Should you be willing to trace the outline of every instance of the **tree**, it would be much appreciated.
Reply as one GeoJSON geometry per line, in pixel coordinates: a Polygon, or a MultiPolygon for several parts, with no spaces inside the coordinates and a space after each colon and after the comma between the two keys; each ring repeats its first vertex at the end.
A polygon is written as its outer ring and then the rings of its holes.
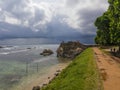
{"type": "Polygon", "coordinates": [[[95,42],[98,44],[106,45],[111,44],[110,39],[110,28],[109,30],[110,26],[110,20],[106,13],[104,13],[104,15],[100,17],[97,18],[95,22],[95,25],[97,28],[98,29],[96,39],[95,37],[95,42]]]}
{"type": "Polygon", "coordinates": [[[97,31],[97,35],[95,39],[95,41],[97,44],[104,45],[118,45],[119,47],[119,51],[120,49],[120,0],[108,0],[109,4],[108,10],[101,16],[97,18],[95,22],[95,26],[96,26],[98,30],[97,31]]]}

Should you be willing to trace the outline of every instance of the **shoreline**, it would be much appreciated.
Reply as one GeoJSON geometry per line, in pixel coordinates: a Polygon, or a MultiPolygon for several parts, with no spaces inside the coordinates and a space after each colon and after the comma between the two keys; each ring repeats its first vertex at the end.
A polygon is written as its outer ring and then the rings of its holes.
{"type": "Polygon", "coordinates": [[[60,64],[54,65],[46,70],[46,68],[44,72],[46,73],[42,74],[39,74],[32,77],[28,77],[27,80],[27,82],[25,81],[26,82],[22,81],[25,83],[21,83],[16,86],[13,90],[17,90],[15,89],[20,90],[33,90],[31,89],[35,86],[38,86],[43,87],[41,86],[48,84],[55,76],[56,78],[55,73],[57,73],[58,70],[61,71],[67,67],[70,63],[72,61],[67,61],[69,62],[58,63],[60,64]]]}

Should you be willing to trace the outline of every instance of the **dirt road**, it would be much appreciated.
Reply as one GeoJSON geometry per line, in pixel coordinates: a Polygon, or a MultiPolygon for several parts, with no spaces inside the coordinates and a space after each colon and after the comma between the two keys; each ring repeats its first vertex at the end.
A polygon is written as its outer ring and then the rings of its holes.
{"type": "Polygon", "coordinates": [[[104,53],[96,47],[94,48],[93,49],[95,53],[96,58],[98,67],[100,71],[101,77],[102,81],[103,79],[104,90],[120,90],[120,63],[118,63],[112,58],[106,54],[104,53]]]}

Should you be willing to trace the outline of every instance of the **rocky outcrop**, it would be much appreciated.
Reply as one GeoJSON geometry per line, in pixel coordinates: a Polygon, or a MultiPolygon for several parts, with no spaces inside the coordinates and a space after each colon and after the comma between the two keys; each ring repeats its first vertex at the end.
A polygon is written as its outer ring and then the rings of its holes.
{"type": "Polygon", "coordinates": [[[57,50],[57,57],[68,58],[73,59],[74,58],[83,51],[86,47],[86,46],[82,44],[78,41],[74,41],[73,43],[73,41],[69,41],[69,42],[64,43],[66,42],[62,42],[57,50]]]}
{"type": "Polygon", "coordinates": [[[44,49],[42,53],[40,53],[40,55],[47,56],[51,55],[52,53],[53,55],[53,51],[49,49],[44,49]]]}
{"type": "Polygon", "coordinates": [[[40,90],[40,86],[34,86],[32,90],[40,90]]]}

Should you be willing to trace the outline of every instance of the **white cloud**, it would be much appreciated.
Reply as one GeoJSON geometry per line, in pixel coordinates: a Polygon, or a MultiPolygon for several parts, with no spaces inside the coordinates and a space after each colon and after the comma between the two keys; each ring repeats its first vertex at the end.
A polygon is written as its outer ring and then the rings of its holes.
{"type": "Polygon", "coordinates": [[[17,19],[12,17],[6,16],[5,18],[5,22],[13,24],[20,24],[20,21],[17,19]]]}
{"type": "Polygon", "coordinates": [[[74,29],[78,30],[82,33],[83,32],[91,27],[94,28],[94,25],[93,25],[95,18],[103,13],[107,8],[108,7],[107,0],[2,0],[4,1],[0,1],[0,21],[4,22],[8,22],[8,23],[21,25],[29,27],[36,31],[41,30],[45,30],[47,27],[48,23],[52,23],[53,20],[51,19],[58,18],[60,22],[65,23],[70,27],[74,29]],[[89,14],[89,17],[82,17],[84,16],[88,16],[85,14],[89,14]],[[98,14],[90,14],[92,13],[96,13],[98,14]],[[86,26],[85,24],[88,22],[88,23],[86,26]],[[85,26],[87,28],[84,30],[85,26]],[[94,19],[89,19],[89,18],[93,18],[94,19]],[[98,13],[99,11],[101,13],[98,13]],[[88,24],[88,28],[87,26],[88,24]],[[98,9],[98,12],[97,11],[98,9]],[[93,15],[95,16],[92,16],[93,15]]]}
{"type": "MultiPolygon", "coordinates": [[[[79,15],[83,15],[83,10],[85,12],[89,15],[90,14],[92,13],[90,12],[89,11],[97,11],[98,9],[98,12],[101,11],[103,12],[101,14],[106,10],[108,6],[107,0],[106,1],[104,0],[67,0],[67,5],[71,5],[68,7],[66,5],[66,9],[65,10],[67,11],[64,11],[64,15],[65,13],[69,18],[67,20],[68,24],[74,28],[76,28],[77,30],[77,28],[82,30],[81,27],[80,23],[83,21],[87,21],[84,17],[84,19],[79,17],[81,16],[79,15]],[[80,12],[79,13],[79,14],[76,13],[80,12]],[[87,12],[89,12],[88,14],[87,12]]],[[[93,18],[96,19],[100,14],[101,13],[99,13],[95,16],[89,16],[89,18],[95,17],[93,18]]],[[[93,13],[97,13],[97,12],[91,12],[93,13]]],[[[93,23],[94,23],[94,21],[90,22],[93,23]]],[[[85,28],[85,25],[84,26],[85,28]]]]}

